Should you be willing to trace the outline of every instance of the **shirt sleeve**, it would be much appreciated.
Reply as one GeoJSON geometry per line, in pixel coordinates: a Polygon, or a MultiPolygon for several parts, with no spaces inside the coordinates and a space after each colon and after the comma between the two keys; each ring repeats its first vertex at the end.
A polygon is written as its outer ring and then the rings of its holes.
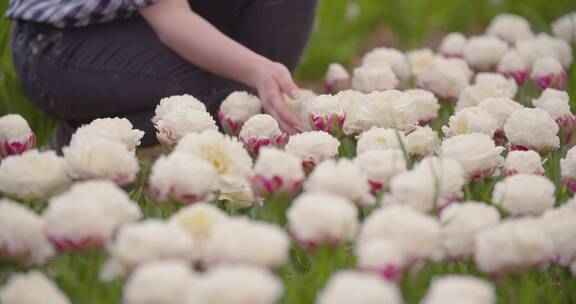
{"type": "Polygon", "coordinates": [[[129,0],[134,6],[139,7],[143,7],[148,6],[153,4],[158,1],[156,0],[129,0]]]}

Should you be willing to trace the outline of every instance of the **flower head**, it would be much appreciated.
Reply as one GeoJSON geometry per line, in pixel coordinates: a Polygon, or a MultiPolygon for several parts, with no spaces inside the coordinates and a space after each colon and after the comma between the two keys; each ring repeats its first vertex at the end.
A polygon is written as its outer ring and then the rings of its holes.
{"type": "Polygon", "coordinates": [[[467,42],[467,38],[461,33],[457,32],[452,32],[444,36],[440,44],[438,51],[441,54],[446,57],[463,57],[467,42]]]}
{"type": "Polygon", "coordinates": [[[496,302],[496,296],[494,286],[488,282],[474,276],[454,275],[446,275],[434,278],[427,293],[424,297],[421,303],[427,304],[467,303],[472,304],[490,304],[496,302]]]}
{"type": "Polygon", "coordinates": [[[406,148],[411,158],[417,160],[433,154],[438,148],[441,142],[437,132],[433,130],[429,125],[424,127],[418,127],[407,135],[405,137],[406,148]]]}
{"type": "Polygon", "coordinates": [[[534,151],[529,150],[527,151],[511,151],[507,154],[504,165],[504,168],[506,175],[525,174],[543,175],[545,172],[542,166],[542,160],[539,154],[534,151]]]}
{"type": "Polygon", "coordinates": [[[518,86],[522,86],[528,77],[529,73],[529,68],[528,64],[525,60],[516,49],[510,49],[502,56],[496,68],[497,72],[507,77],[513,77],[516,82],[518,86]]]}
{"type": "Polygon", "coordinates": [[[401,52],[395,49],[391,48],[380,47],[373,49],[365,54],[362,59],[362,65],[378,64],[382,63],[390,65],[394,73],[399,79],[402,83],[403,82],[407,81],[410,75],[410,67],[407,59],[405,55],[401,52]]]}
{"type": "Polygon", "coordinates": [[[538,59],[534,62],[530,76],[535,85],[539,88],[543,90],[547,88],[554,88],[562,90],[566,89],[567,81],[567,73],[559,62],[555,59],[551,57],[547,57],[538,59]]]}
{"type": "Polygon", "coordinates": [[[437,118],[440,107],[438,100],[433,93],[425,90],[419,89],[411,89],[404,92],[410,95],[414,100],[416,112],[417,112],[418,122],[421,126],[430,124],[433,120],[437,118]]]}
{"type": "Polygon", "coordinates": [[[513,44],[518,41],[533,38],[534,34],[531,29],[530,24],[526,19],[520,16],[511,14],[499,14],[493,18],[486,30],[486,35],[494,36],[502,39],[508,42],[508,43],[513,44]]]}
{"type": "Polygon", "coordinates": [[[357,263],[358,270],[375,272],[385,279],[393,280],[401,277],[405,268],[407,267],[407,260],[400,248],[397,245],[390,241],[384,240],[374,240],[358,244],[356,249],[358,262],[357,263]]]}
{"type": "Polygon", "coordinates": [[[560,141],[558,135],[559,127],[552,117],[544,110],[536,108],[525,108],[514,112],[507,121],[503,127],[506,137],[511,145],[512,150],[533,150],[542,153],[547,153],[556,149],[560,146],[560,141]],[[539,126],[536,128],[533,126],[539,126]]]}
{"type": "Polygon", "coordinates": [[[352,88],[365,93],[369,93],[375,91],[381,91],[393,89],[399,85],[399,81],[392,68],[389,64],[380,62],[375,63],[371,63],[358,67],[353,70],[352,84],[352,88]]]}
{"type": "Polygon", "coordinates": [[[306,174],[303,169],[299,158],[286,152],[273,148],[264,148],[261,152],[254,166],[254,172],[250,179],[251,184],[255,194],[265,198],[272,197],[276,195],[283,194],[292,197],[297,194],[301,187],[306,174]]]}
{"type": "Polygon", "coordinates": [[[80,137],[101,137],[117,141],[124,144],[129,151],[134,151],[139,144],[141,139],[144,135],[143,131],[137,129],[133,129],[133,127],[129,120],[125,118],[113,117],[115,118],[99,118],[94,120],[90,123],[79,128],[75,132],[72,137],[72,141],[80,137]]]}
{"type": "Polygon", "coordinates": [[[0,159],[1,159],[10,155],[16,155],[21,154],[25,151],[34,148],[36,144],[36,139],[35,135],[30,128],[26,120],[18,114],[9,114],[0,117],[0,159]]]}
{"type": "Polygon", "coordinates": [[[478,70],[482,70],[483,71],[492,69],[496,67],[504,53],[509,49],[508,44],[504,41],[492,36],[474,36],[469,39],[464,50],[464,57],[470,66],[478,70]]]}
{"type": "Polygon", "coordinates": [[[416,79],[416,83],[418,87],[428,90],[434,93],[437,97],[446,101],[453,101],[457,99],[461,92],[469,83],[472,73],[465,61],[455,58],[442,58],[438,57],[433,60],[427,69],[418,74],[416,79]]]}
{"type": "Polygon", "coordinates": [[[558,37],[564,40],[569,43],[576,43],[576,13],[572,12],[560,17],[552,23],[552,31],[556,37],[558,37]]]}
{"type": "Polygon", "coordinates": [[[262,105],[259,98],[247,92],[239,91],[235,91],[226,97],[221,103],[218,115],[220,122],[227,135],[237,136],[244,122],[248,120],[250,117],[260,113],[262,105]]]}
{"type": "Polygon", "coordinates": [[[248,119],[243,125],[239,135],[240,140],[253,157],[257,157],[261,147],[266,146],[274,146],[282,148],[286,143],[288,139],[287,135],[281,131],[277,121],[271,115],[265,114],[256,114],[248,119]]]}
{"type": "Polygon", "coordinates": [[[358,139],[357,150],[357,156],[367,151],[372,150],[397,149],[402,149],[402,146],[405,145],[405,137],[403,133],[399,131],[394,129],[377,128],[373,128],[359,135],[358,139]]]}
{"type": "Polygon", "coordinates": [[[343,90],[349,89],[351,84],[351,76],[341,64],[337,63],[331,63],[328,67],[324,80],[325,87],[325,91],[330,94],[335,94],[343,90]]]}
{"type": "Polygon", "coordinates": [[[174,146],[181,138],[190,133],[199,133],[208,130],[217,130],[216,122],[208,112],[187,108],[177,108],[164,114],[155,124],[157,131],[156,135],[161,144],[170,148],[174,146]]]}
{"type": "Polygon", "coordinates": [[[64,293],[58,289],[57,285],[41,272],[37,270],[33,270],[26,273],[16,273],[11,275],[5,285],[0,288],[0,302],[6,304],[30,304],[34,303],[65,304],[70,304],[70,302],[64,293]]]}
{"type": "Polygon", "coordinates": [[[348,270],[344,270],[334,274],[325,287],[319,293],[317,301],[318,304],[334,304],[357,303],[381,303],[398,304],[402,303],[402,297],[398,288],[393,284],[386,281],[374,274],[348,270]]]}
{"type": "Polygon", "coordinates": [[[491,176],[495,171],[503,165],[504,159],[501,155],[505,148],[496,146],[493,140],[490,136],[480,133],[471,133],[454,136],[443,141],[441,147],[441,152],[443,156],[457,161],[462,167],[469,180],[474,180],[480,178],[491,176]]]}
{"type": "Polygon", "coordinates": [[[428,48],[423,48],[421,49],[412,50],[406,53],[408,62],[409,62],[412,75],[417,75],[426,70],[436,56],[432,50],[428,48]]]}
{"type": "Polygon", "coordinates": [[[285,148],[286,152],[300,158],[306,172],[310,172],[316,164],[327,159],[334,159],[338,154],[338,150],[340,143],[336,138],[325,132],[319,131],[310,131],[308,132],[304,132],[291,136],[285,148]]]}
{"type": "Polygon", "coordinates": [[[446,137],[451,137],[457,135],[472,133],[481,133],[493,137],[498,127],[498,122],[491,114],[482,108],[476,106],[474,107],[467,107],[457,112],[449,118],[448,126],[443,126],[442,130],[446,137]]]}
{"type": "Polygon", "coordinates": [[[368,176],[368,180],[371,186],[372,193],[375,194],[387,188],[391,179],[397,175],[406,171],[407,169],[406,161],[401,150],[397,149],[389,149],[385,150],[369,150],[359,155],[354,159],[354,163],[368,176]]]}

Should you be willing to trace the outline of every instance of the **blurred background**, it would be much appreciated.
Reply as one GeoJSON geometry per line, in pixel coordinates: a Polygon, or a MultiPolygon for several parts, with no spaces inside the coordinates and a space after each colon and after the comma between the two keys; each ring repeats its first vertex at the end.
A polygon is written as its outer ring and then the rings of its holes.
{"type": "MultiPolygon", "coordinates": [[[[372,48],[379,46],[394,47],[404,51],[425,46],[435,48],[444,34],[453,31],[459,31],[469,35],[482,32],[491,19],[499,13],[506,12],[521,15],[530,21],[535,32],[548,31],[550,23],[559,17],[576,9],[576,0],[320,0],[314,32],[295,76],[297,80],[306,87],[318,88],[328,64],[336,61],[347,67],[353,66],[361,55],[372,48]]],[[[43,114],[29,103],[19,84],[11,63],[9,35],[10,22],[2,17],[0,21],[0,116],[6,113],[19,113],[27,119],[37,135],[40,144],[47,141],[58,121],[43,114]]],[[[0,2],[0,13],[4,14],[9,1],[5,0],[0,2]]]]}

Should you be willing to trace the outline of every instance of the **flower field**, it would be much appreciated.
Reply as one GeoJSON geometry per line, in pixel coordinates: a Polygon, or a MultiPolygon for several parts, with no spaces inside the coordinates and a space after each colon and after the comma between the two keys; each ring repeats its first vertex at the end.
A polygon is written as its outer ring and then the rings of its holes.
{"type": "Polygon", "coordinates": [[[405,52],[381,46],[366,53],[351,71],[338,63],[330,64],[324,77],[325,94],[302,89],[296,98],[285,97],[289,110],[299,119],[302,131],[292,135],[284,133],[272,115],[263,114],[260,99],[246,92],[233,92],[223,102],[216,116],[209,114],[203,103],[191,95],[169,96],[160,100],[152,120],[165,153],[151,164],[139,160],[135,153],[144,134],[123,117],[97,119],[78,129],[60,156],[51,150],[37,149],[37,136],[23,117],[14,113],[0,117],[0,264],[0,303],[253,304],[290,303],[419,303],[423,304],[546,303],[576,303],[576,149],[576,119],[569,92],[576,84],[573,56],[576,44],[576,13],[568,13],[550,24],[551,32],[537,32],[525,18],[507,13],[496,16],[480,35],[469,36],[456,32],[446,34],[437,49],[421,48],[405,52]]]}

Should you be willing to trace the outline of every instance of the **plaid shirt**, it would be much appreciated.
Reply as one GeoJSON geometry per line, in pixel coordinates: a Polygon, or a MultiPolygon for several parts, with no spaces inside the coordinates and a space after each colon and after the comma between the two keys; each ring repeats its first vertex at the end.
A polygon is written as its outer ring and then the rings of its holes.
{"type": "Polygon", "coordinates": [[[148,6],[157,0],[9,0],[9,6],[5,16],[10,19],[17,19],[50,24],[57,27],[79,27],[128,17],[136,13],[139,7],[148,6]]]}

